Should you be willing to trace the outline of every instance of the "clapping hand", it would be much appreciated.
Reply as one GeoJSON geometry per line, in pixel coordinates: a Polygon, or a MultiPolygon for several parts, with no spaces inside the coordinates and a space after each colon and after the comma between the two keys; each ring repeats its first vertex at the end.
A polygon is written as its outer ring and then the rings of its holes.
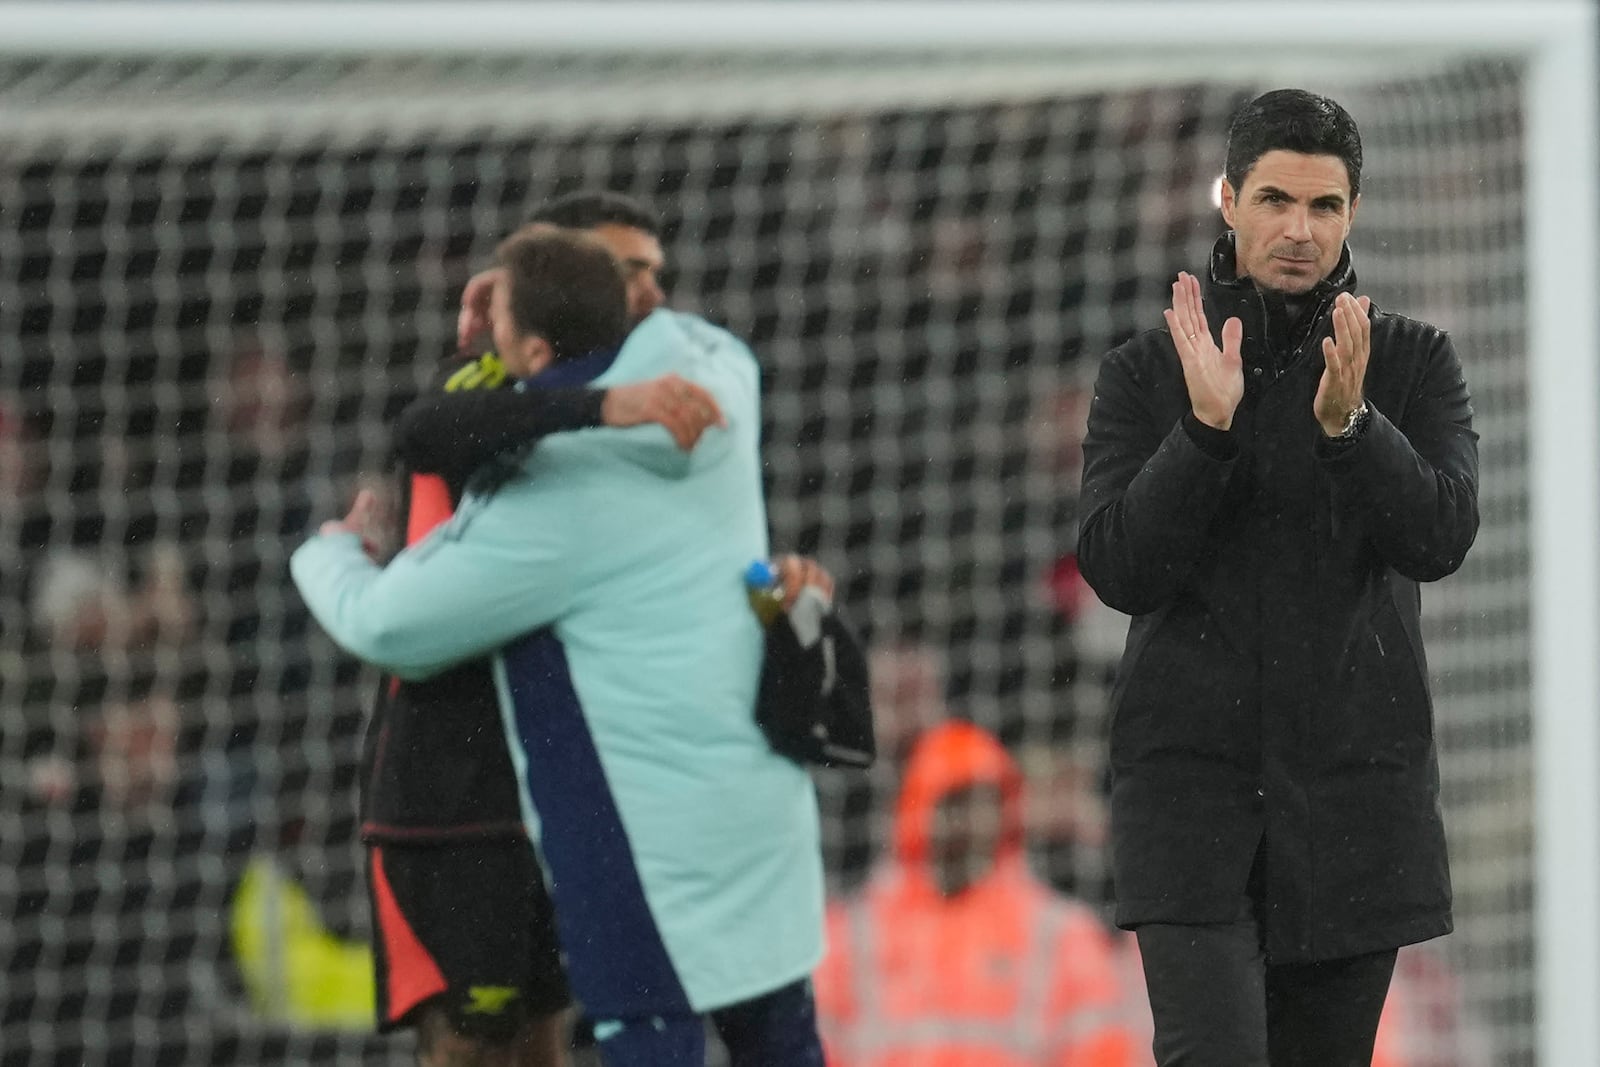
{"type": "Polygon", "coordinates": [[[1244,382],[1241,349],[1243,326],[1239,317],[1229,318],[1223,326],[1221,350],[1214,342],[1206,320],[1198,279],[1183,271],[1172,286],[1172,306],[1163,312],[1181,363],[1194,415],[1206,425],[1225,430],[1231,427],[1233,415],[1243,396],[1244,382]]]}
{"type": "Polygon", "coordinates": [[[1334,335],[1322,341],[1325,366],[1313,404],[1314,414],[1325,435],[1332,437],[1342,433],[1350,417],[1364,402],[1364,380],[1371,347],[1370,298],[1364,296],[1357,298],[1342,292],[1335,300],[1332,316],[1334,335]]]}

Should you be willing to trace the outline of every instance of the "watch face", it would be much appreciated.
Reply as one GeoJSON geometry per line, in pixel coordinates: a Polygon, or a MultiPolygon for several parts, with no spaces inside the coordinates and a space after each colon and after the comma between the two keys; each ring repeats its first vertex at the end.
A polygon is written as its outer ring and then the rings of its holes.
{"type": "Polygon", "coordinates": [[[1358,431],[1364,409],[1364,405],[1353,410],[1347,415],[1346,420],[1338,433],[1331,436],[1330,440],[1343,441],[1352,438],[1358,431]]]}
{"type": "Polygon", "coordinates": [[[1365,423],[1368,409],[1364,402],[1351,412],[1340,435],[1342,437],[1354,436],[1365,423]]]}

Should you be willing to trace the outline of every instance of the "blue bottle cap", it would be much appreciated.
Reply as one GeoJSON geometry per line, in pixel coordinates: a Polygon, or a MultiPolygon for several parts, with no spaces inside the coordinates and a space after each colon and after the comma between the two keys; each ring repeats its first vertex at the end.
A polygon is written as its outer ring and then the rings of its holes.
{"type": "Polygon", "coordinates": [[[778,580],[778,575],[776,570],[769,561],[759,559],[752,562],[747,568],[744,578],[746,585],[751,588],[768,588],[776,584],[778,580]]]}

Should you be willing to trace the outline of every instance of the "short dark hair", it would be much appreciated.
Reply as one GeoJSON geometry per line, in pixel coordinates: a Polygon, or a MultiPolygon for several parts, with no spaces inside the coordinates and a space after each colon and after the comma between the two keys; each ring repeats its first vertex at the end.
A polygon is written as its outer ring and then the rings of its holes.
{"type": "Polygon", "coordinates": [[[654,212],[641,202],[623,194],[604,190],[579,190],[550,200],[535,211],[529,222],[544,223],[574,229],[585,230],[608,224],[618,225],[641,230],[653,236],[660,236],[660,223],[654,212]]]}
{"type": "Polygon", "coordinates": [[[557,362],[620,346],[627,333],[627,302],[624,280],[616,260],[602,243],[587,234],[546,224],[531,224],[510,235],[496,249],[496,265],[508,272],[510,309],[518,331],[542,337],[549,345],[557,362]]]}
{"type": "Polygon", "coordinates": [[[1363,158],[1360,134],[1355,121],[1345,109],[1332,99],[1300,89],[1280,89],[1267,92],[1242,106],[1235,114],[1229,127],[1224,176],[1236,192],[1240,191],[1247,175],[1263,155],[1276,149],[1314,155],[1337,156],[1346,166],[1352,199],[1359,194],[1363,158]]]}

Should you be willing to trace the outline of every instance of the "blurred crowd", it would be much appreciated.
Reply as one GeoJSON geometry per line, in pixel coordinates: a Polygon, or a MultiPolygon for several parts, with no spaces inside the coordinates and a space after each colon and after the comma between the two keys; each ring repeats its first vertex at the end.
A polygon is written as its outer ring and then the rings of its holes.
{"type": "MultiPolygon", "coordinates": [[[[184,391],[168,425],[130,427],[89,391],[63,399],[45,388],[0,394],[0,832],[0,917],[6,925],[4,1019],[8,1034],[48,1033],[48,1040],[3,1042],[17,1063],[135,1062],[135,1054],[182,1062],[184,1021],[202,1013],[241,1033],[256,1031],[227,942],[225,903],[253,856],[274,855],[308,881],[344,870],[318,887],[346,922],[358,918],[338,899],[357,894],[352,865],[327,852],[353,840],[349,793],[362,716],[360,707],[315,708],[307,619],[287,586],[282,562],[309,525],[315,480],[307,477],[309,403],[304,379],[281,354],[250,339],[212,362],[184,391]]],[[[354,665],[333,665],[330,680],[356,678],[354,665]]]]}

